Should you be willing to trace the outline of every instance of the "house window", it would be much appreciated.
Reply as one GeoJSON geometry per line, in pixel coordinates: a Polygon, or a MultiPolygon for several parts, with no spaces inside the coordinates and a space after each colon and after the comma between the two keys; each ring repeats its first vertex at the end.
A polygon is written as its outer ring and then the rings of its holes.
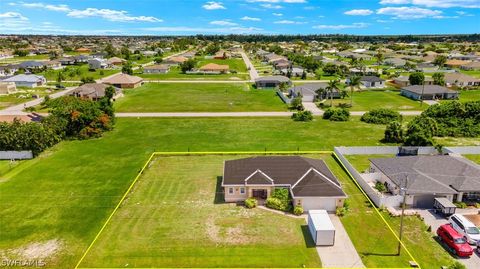
{"type": "Polygon", "coordinates": [[[233,194],[234,193],[234,189],[230,187],[228,191],[229,194],[233,194]]]}
{"type": "Polygon", "coordinates": [[[240,192],[241,194],[245,194],[245,188],[241,187],[243,188],[240,188],[240,192]]]}

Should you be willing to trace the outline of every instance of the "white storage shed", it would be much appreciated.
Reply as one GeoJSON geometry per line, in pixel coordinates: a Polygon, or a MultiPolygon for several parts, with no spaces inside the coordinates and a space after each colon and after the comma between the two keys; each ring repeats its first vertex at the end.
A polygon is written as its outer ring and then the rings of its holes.
{"type": "Polygon", "coordinates": [[[335,229],[326,210],[309,210],[308,215],[308,227],[314,241],[317,246],[330,246],[334,245],[335,239],[335,229]]]}

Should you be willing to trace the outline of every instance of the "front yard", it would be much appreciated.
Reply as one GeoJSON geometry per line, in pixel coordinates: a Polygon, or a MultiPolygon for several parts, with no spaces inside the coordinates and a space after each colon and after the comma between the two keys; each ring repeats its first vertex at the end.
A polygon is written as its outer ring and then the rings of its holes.
{"type": "Polygon", "coordinates": [[[230,112],[253,111],[287,111],[287,107],[273,90],[260,90],[252,89],[249,85],[242,83],[234,84],[178,83],[147,83],[139,88],[131,90],[125,90],[125,96],[117,101],[115,105],[118,112],[230,112]]]}
{"type": "Polygon", "coordinates": [[[78,81],[83,78],[90,77],[94,79],[98,79],[106,77],[121,71],[120,69],[98,69],[94,71],[90,71],[88,64],[84,64],[80,65],[74,65],[68,66],[62,69],[55,70],[49,69],[43,72],[39,73],[39,75],[44,75],[48,82],[49,81],[57,82],[58,73],[61,72],[64,74],[64,81],[78,81]]]}
{"type": "Polygon", "coordinates": [[[224,203],[220,186],[224,159],[240,158],[245,156],[204,156],[198,157],[187,156],[183,157],[157,157],[150,165],[118,212],[114,216],[111,221],[85,259],[80,267],[303,267],[320,267],[320,260],[307,231],[305,220],[289,217],[259,209],[248,210],[242,206],[224,203]]]}

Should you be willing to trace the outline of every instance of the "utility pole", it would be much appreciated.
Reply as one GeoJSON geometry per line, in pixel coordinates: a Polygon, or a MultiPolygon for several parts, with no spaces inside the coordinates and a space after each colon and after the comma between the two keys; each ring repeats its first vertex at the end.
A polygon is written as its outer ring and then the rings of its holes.
{"type": "Polygon", "coordinates": [[[397,251],[397,255],[400,256],[401,250],[401,244],[403,232],[403,223],[405,207],[407,192],[408,180],[408,176],[406,176],[405,179],[405,183],[404,187],[401,187],[400,191],[403,193],[403,197],[402,208],[400,224],[399,238],[399,242],[397,251]]]}

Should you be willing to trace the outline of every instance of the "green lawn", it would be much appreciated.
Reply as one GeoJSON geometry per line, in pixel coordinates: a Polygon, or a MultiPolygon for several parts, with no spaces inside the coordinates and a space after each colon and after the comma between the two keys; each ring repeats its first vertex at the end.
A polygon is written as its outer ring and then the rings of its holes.
{"type": "MultiPolygon", "coordinates": [[[[435,241],[433,233],[428,232],[426,224],[417,217],[404,217],[404,232],[405,244],[416,260],[422,268],[440,268],[441,266],[448,265],[452,262],[451,256],[444,250],[442,246],[435,241]]],[[[346,157],[352,165],[360,172],[365,171],[369,166],[368,158],[381,158],[394,157],[391,155],[351,155],[346,157]]],[[[395,231],[399,231],[400,219],[397,217],[390,217],[388,213],[383,213],[384,216],[395,231]]],[[[356,232],[365,232],[354,226],[356,232]]],[[[377,265],[376,267],[383,267],[382,263],[377,265]]]]}
{"type": "Polygon", "coordinates": [[[227,74],[185,74],[181,73],[179,67],[171,67],[169,72],[165,74],[145,74],[137,72],[134,74],[148,80],[247,80],[250,76],[247,74],[235,74],[231,73],[227,74]]]}
{"type": "Polygon", "coordinates": [[[480,70],[466,70],[458,69],[458,71],[460,71],[462,73],[469,75],[473,77],[480,78],[480,70]]]}
{"type": "Polygon", "coordinates": [[[162,83],[147,83],[139,88],[125,91],[125,96],[117,101],[115,105],[117,111],[122,112],[224,112],[253,111],[286,111],[287,107],[279,98],[274,90],[260,90],[252,89],[246,84],[214,84],[174,83],[170,84],[162,83]]]}
{"type": "Polygon", "coordinates": [[[320,267],[319,258],[307,229],[305,220],[289,217],[259,209],[250,210],[232,203],[224,203],[220,186],[224,160],[240,158],[247,156],[186,156],[184,157],[158,157],[150,164],[149,168],[140,179],[127,200],[113,218],[81,265],[83,267],[248,267],[320,267]]]}
{"type": "Polygon", "coordinates": [[[247,68],[242,58],[232,58],[223,60],[221,59],[205,59],[199,58],[197,63],[197,67],[201,67],[202,66],[209,63],[213,63],[221,65],[229,65],[231,71],[232,70],[236,70],[236,71],[241,73],[243,72],[247,72],[247,68]]]}
{"type": "Polygon", "coordinates": [[[94,71],[90,71],[87,64],[77,65],[69,66],[64,69],[54,70],[50,69],[45,71],[38,74],[45,76],[48,81],[55,81],[56,83],[57,77],[59,72],[63,72],[65,76],[64,80],[68,80],[77,81],[84,77],[91,77],[97,79],[109,76],[116,73],[120,73],[120,70],[110,69],[104,69],[102,70],[98,69],[94,71]]]}
{"type": "Polygon", "coordinates": [[[49,93],[45,90],[47,89],[43,87],[39,87],[35,88],[22,88],[16,89],[19,91],[17,92],[12,94],[6,95],[0,95],[0,109],[3,109],[10,106],[26,102],[32,100],[33,100],[32,95],[32,94],[36,94],[40,96],[41,97],[47,94],[53,93],[53,91],[49,93]]]}
{"type": "Polygon", "coordinates": [[[465,157],[479,164],[480,164],[480,155],[476,154],[478,155],[462,155],[465,157]]]}
{"type": "Polygon", "coordinates": [[[459,96],[460,101],[464,102],[473,101],[480,101],[480,90],[462,90],[464,91],[460,91],[460,98],[459,96]]]}
{"type": "MultiPolygon", "coordinates": [[[[365,90],[361,91],[354,92],[353,97],[353,105],[350,111],[367,111],[371,110],[375,108],[385,108],[397,110],[421,110],[425,109],[428,105],[424,104],[422,108],[420,105],[420,102],[412,100],[403,96],[401,96],[399,91],[391,90],[365,90]]],[[[332,104],[336,105],[340,103],[350,103],[350,95],[344,99],[334,99],[332,104]]],[[[344,89],[350,94],[350,90],[348,87],[344,89]]],[[[326,100],[324,104],[330,104],[330,100],[326,100]]]]}
{"type": "Polygon", "coordinates": [[[9,160],[0,160],[0,181],[2,181],[2,176],[4,175],[18,166],[23,162],[21,161],[16,161],[12,162],[9,160]]]}
{"type": "Polygon", "coordinates": [[[49,55],[47,54],[42,54],[40,55],[27,56],[19,57],[15,56],[14,58],[2,59],[0,61],[0,65],[6,64],[17,63],[25,61],[38,60],[49,60],[49,55]]]}
{"type": "MultiPolygon", "coordinates": [[[[383,136],[384,127],[360,122],[358,117],[354,117],[348,122],[334,122],[318,119],[310,123],[294,122],[287,118],[122,118],[117,119],[116,128],[99,139],[62,142],[35,159],[26,161],[9,172],[3,175],[0,181],[0,225],[0,255],[4,255],[35,243],[44,243],[50,240],[58,240],[59,248],[55,254],[45,259],[49,267],[72,268],[79,259],[152,151],[189,151],[290,150],[332,150],[333,146],[382,145],[379,141],[383,136]]],[[[350,214],[342,220],[368,267],[376,264],[381,265],[380,260],[393,260],[392,257],[376,256],[380,252],[371,250],[377,246],[367,237],[354,240],[353,234],[385,234],[375,229],[383,227],[377,223],[370,229],[371,222],[377,218],[364,203],[364,209],[371,219],[364,222],[358,217],[364,215],[360,210],[358,214],[350,214]]],[[[363,198],[344,182],[347,193],[352,198],[357,197],[360,205],[363,198]]]]}

